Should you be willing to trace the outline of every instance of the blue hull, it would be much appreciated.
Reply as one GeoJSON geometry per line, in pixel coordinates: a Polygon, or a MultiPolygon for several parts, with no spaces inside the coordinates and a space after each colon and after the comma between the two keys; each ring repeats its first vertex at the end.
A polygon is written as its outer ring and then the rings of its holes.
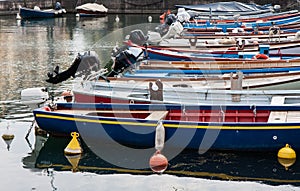
{"type": "Polygon", "coordinates": [[[50,18],[61,17],[63,14],[63,12],[59,13],[58,10],[49,11],[37,10],[25,8],[20,8],[19,12],[22,19],[39,18],[50,18]]]}
{"type": "MultiPolygon", "coordinates": [[[[245,122],[207,122],[168,120],[163,120],[163,124],[165,128],[166,136],[165,147],[174,148],[203,149],[230,150],[278,150],[286,144],[290,144],[296,150],[300,150],[300,122],[291,123],[245,122]]],[[[48,112],[41,109],[35,109],[34,115],[39,127],[51,133],[58,134],[69,134],[75,131],[80,133],[81,137],[85,140],[101,141],[112,144],[117,142],[119,144],[132,145],[136,147],[154,147],[155,137],[155,129],[157,125],[157,121],[151,120],[132,118],[103,117],[99,116],[78,115],[54,112],[48,112]]],[[[113,109],[124,108],[133,108],[157,110],[180,109],[182,106],[170,105],[124,105],[102,104],[72,104],[66,105],[73,108],[80,107],[102,108],[113,107],[113,109]]],[[[300,111],[300,106],[291,107],[287,106],[256,106],[256,112],[263,110],[276,111],[281,110],[285,111],[290,110],[295,110],[300,111]]],[[[233,108],[242,111],[249,110],[250,106],[225,106],[228,111],[233,108]]],[[[191,106],[191,109],[187,106],[185,109],[199,110],[212,108],[212,106],[191,106]]],[[[213,109],[222,108],[219,106],[213,109]]]]}

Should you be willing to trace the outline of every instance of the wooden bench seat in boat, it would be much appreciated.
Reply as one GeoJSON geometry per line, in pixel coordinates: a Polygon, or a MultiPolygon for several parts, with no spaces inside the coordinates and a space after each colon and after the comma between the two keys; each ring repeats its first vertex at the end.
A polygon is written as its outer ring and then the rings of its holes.
{"type": "Polygon", "coordinates": [[[300,111],[289,111],[287,114],[286,122],[299,122],[300,120],[300,111]]]}
{"type": "Polygon", "coordinates": [[[300,112],[298,111],[272,111],[270,114],[270,116],[268,122],[299,122],[300,120],[300,112]]]}
{"type": "Polygon", "coordinates": [[[269,122],[275,123],[277,122],[281,123],[279,122],[286,122],[287,117],[287,113],[289,112],[286,111],[271,111],[270,114],[268,121],[269,122]]]}
{"type": "Polygon", "coordinates": [[[168,111],[152,111],[150,115],[145,118],[147,120],[161,120],[165,119],[168,113],[168,111]]]}

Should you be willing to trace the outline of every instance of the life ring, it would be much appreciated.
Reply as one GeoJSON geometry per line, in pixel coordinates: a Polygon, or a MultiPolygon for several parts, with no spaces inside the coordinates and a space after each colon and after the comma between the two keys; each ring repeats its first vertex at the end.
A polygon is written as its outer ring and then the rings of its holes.
{"type": "Polygon", "coordinates": [[[266,60],[269,59],[269,56],[265,54],[258,54],[254,56],[253,55],[252,59],[262,59],[266,60]]]}

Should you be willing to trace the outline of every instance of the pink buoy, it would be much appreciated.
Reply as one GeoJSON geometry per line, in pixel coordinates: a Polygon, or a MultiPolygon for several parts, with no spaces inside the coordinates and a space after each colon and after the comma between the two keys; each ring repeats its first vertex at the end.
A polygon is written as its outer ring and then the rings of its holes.
{"type": "Polygon", "coordinates": [[[166,170],[168,165],[168,161],[166,157],[159,152],[161,151],[156,151],[154,155],[150,158],[149,164],[152,171],[158,173],[162,173],[166,170]]]}

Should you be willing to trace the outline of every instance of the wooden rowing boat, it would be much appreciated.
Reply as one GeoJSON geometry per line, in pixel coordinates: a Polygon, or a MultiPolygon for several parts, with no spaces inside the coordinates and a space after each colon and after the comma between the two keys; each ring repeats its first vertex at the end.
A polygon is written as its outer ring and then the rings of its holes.
{"type": "Polygon", "coordinates": [[[160,135],[165,137],[165,148],[182,148],[208,150],[208,149],[223,150],[277,150],[288,144],[296,150],[300,150],[300,124],[299,119],[300,111],[300,107],[295,105],[288,106],[282,105],[215,105],[206,105],[194,106],[190,105],[144,104],[77,104],[72,104],[58,104],[54,110],[40,108],[33,111],[36,122],[40,128],[52,134],[61,134],[70,135],[71,132],[79,132],[83,139],[92,140],[104,143],[130,145],[136,147],[149,148],[153,148],[155,143],[155,134],[158,124],[163,126],[165,133],[160,135]]]}

